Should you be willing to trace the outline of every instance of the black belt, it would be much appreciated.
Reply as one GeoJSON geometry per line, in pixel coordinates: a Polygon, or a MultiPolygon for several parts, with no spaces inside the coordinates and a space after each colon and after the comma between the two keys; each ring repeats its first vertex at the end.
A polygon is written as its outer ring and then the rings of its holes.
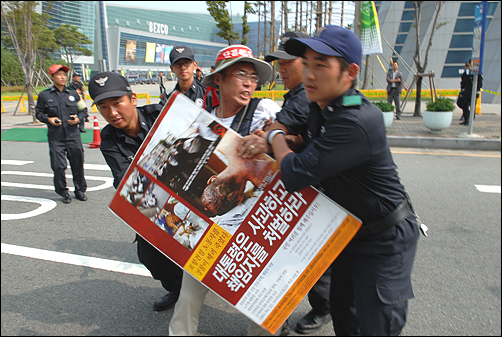
{"type": "Polygon", "coordinates": [[[357,239],[365,238],[367,237],[376,235],[392,227],[407,217],[411,210],[407,199],[405,199],[394,211],[384,218],[378,221],[365,225],[363,224],[361,228],[355,236],[354,238],[357,239]]]}

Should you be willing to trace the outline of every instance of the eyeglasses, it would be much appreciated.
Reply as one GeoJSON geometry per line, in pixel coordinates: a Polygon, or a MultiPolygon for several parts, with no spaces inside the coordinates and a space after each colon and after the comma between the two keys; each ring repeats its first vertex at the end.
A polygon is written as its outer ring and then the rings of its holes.
{"type": "Polygon", "coordinates": [[[190,66],[193,62],[193,61],[189,60],[191,61],[178,62],[174,63],[173,66],[178,69],[182,67],[185,67],[186,68],[190,66]]]}
{"type": "Polygon", "coordinates": [[[247,73],[243,72],[238,72],[236,73],[232,73],[241,81],[245,81],[248,77],[252,83],[258,83],[260,79],[259,78],[258,76],[253,74],[249,75],[247,73]]]}

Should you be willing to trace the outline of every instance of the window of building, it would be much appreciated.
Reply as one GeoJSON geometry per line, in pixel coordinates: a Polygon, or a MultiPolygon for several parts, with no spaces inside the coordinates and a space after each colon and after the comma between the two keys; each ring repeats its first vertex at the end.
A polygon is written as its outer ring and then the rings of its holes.
{"type": "Polygon", "coordinates": [[[472,48],[473,46],[473,36],[474,35],[471,34],[467,35],[453,35],[452,38],[449,48],[472,48]]]}
{"type": "Polygon", "coordinates": [[[464,65],[460,65],[458,66],[446,66],[444,67],[442,72],[441,77],[452,78],[460,77],[461,75],[462,74],[458,71],[462,71],[464,69],[464,65]]]}
{"type": "Polygon", "coordinates": [[[137,24],[140,24],[140,20],[138,19],[136,19],[137,24]]]}
{"type": "Polygon", "coordinates": [[[405,40],[406,40],[407,34],[398,34],[396,40],[396,44],[404,44],[405,40]]]}
{"type": "Polygon", "coordinates": [[[410,22],[408,23],[401,23],[399,28],[399,32],[401,33],[403,32],[407,32],[405,33],[409,32],[410,28],[412,23],[410,22]]]}
{"type": "Polygon", "coordinates": [[[406,1],[405,4],[404,8],[407,9],[412,8],[410,9],[414,9],[414,6],[412,2],[408,1],[406,1]]]}
{"type": "Polygon", "coordinates": [[[488,5],[487,16],[493,16],[497,7],[499,2],[498,1],[496,2],[489,2],[488,5]]]}
{"type": "Polygon", "coordinates": [[[473,32],[474,26],[474,21],[471,17],[471,19],[457,19],[454,29],[454,33],[461,32],[473,32]]]}
{"type": "Polygon", "coordinates": [[[404,46],[395,46],[394,48],[396,52],[396,53],[400,54],[403,47],[404,46]]]}
{"type": "Polygon", "coordinates": [[[464,17],[468,16],[469,17],[473,17],[475,14],[475,7],[480,4],[478,3],[464,3],[466,2],[462,3],[459,10],[458,17],[464,17]]]}
{"type": "Polygon", "coordinates": [[[130,26],[130,22],[128,21],[126,21],[126,25],[129,26],[130,26]]]}
{"type": "Polygon", "coordinates": [[[409,21],[414,20],[415,16],[415,11],[413,10],[411,11],[403,11],[402,17],[402,21],[409,21]]]}
{"type": "Polygon", "coordinates": [[[117,17],[115,20],[116,25],[117,24],[119,24],[119,20],[117,17]]]}
{"type": "Polygon", "coordinates": [[[472,50],[468,50],[464,51],[448,51],[445,63],[448,64],[453,64],[457,63],[464,64],[472,57],[472,50]]]}

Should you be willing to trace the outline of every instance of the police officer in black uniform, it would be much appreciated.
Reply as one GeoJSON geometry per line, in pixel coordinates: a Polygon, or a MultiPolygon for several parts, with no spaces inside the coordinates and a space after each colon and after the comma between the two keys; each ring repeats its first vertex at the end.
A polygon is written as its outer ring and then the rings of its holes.
{"type": "MultiPolygon", "coordinates": [[[[206,95],[206,86],[202,85],[198,80],[195,80],[194,72],[197,67],[197,63],[193,52],[189,47],[181,45],[182,46],[175,46],[170,53],[171,70],[177,77],[178,81],[173,91],[168,95],[170,96],[175,90],[180,92],[195,102],[197,106],[204,108],[207,106],[212,106],[212,98],[210,93],[206,95]]],[[[161,104],[165,104],[165,102],[161,102],[161,104]]]]}
{"type": "MultiPolygon", "coordinates": [[[[304,86],[302,82],[302,72],[303,68],[302,59],[297,56],[288,54],[284,50],[285,43],[292,37],[301,38],[310,38],[307,34],[300,32],[286,32],[281,38],[281,42],[276,51],[266,56],[264,61],[269,62],[275,61],[278,62],[280,75],[281,74],[285,88],[291,90],[284,95],[284,100],[281,111],[278,112],[276,121],[271,128],[281,128],[281,124],[288,135],[300,135],[303,125],[306,124],[308,115],[310,102],[306,95],[304,86]]],[[[311,306],[312,310],[299,321],[296,326],[297,331],[304,334],[312,333],[320,329],[323,325],[331,320],[329,302],[329,294],[331,274],[331,270],[329,267],[308,293],[308,299],[311,306]]],[[[293,137],[289,137],[288,144],[294,150],[297,143],[293,137]]],[[[245,149],[247,146],[244,139],[243,146],[245,149]]]]}
{"type": "MultiPolygon", "coordinates": [[[[153,124],[161,111],[162,106],[158,104],[147,105],[142,107],[136,107],[137,101],[136,95],[132,91],[126,79],[117,73],[109,72],[103,72],[95,75],[89,82],[89,89],[90,95],[96,105],[98,110],[108,123],[101,131],[101,142],[100,149],[114,177],[114,186],[116,189],[153,124]]],[[[154,303],[154,310],[159,311],[165,310],[173,306],[178,299],[181,286],[182,272],[178,266],[146,241],[136,234],[138,256],[140,261],[148,268],[154,279],[160,280],[162,285],[169,293],[154,303]]]]}
{"type": "MultiPolygon", "coordinates": [[[[85,91],[85,87],[82,81],[81,80],[81,74],[75,71],[74,70],[72,77],[72,81],[69,83],[68,88],[77,91],[77,92],[82,98],[84,102],[86,102],[85,91]]],[[[85,133],[86,131],[84,130],[85,122],[89,122],[88,117],[89,116],[86,112],[85,118],[80,121],[79,124],[79,128],[81,133],[85,133]]]]}
{"type": "Polygon", "coordinates": [[[87,112],[87,108],[76,91],[68,89],[65,85],[67,78],[68,67],[58,64],[54,64],[49,69],[49,74],[53,82],[54,86],[41,92],[38,98],[35,109],[36,113],[36,117],[39,121],[48,125],[48,140],[50,153],[51,167],[54,173],[54,184],[56,193],[62,196],[64,203],[70,203],[71,199],[66,182],[65,171],[67,167],[67,158],[70,163],[73,179],[75,197],[81,201],[86,201],[87,197],[85,193],[87,185],[84,175],[84,152],[78,125],[79,121],[83,120],[87,112]]]}
{"type": "Polygon", "coordinates": [[[354,238],[331,265],[330,309],[336,335],[399,335],[406,321],[408,299],[414,297],[410,277],[416,250],[419,230],[406,193],[397,173],[388,144],[381,111],[352,86],[357,77],[361,56],[361,43],[351,31],[341,27],[329,25],[323,28],[311,39],[293,38],[286,42],[285,51],[293,55],[302,56],[304,65],[303,80],[308,99],[313,102],[310,107],[303,148],[299,153],[292,152],[288,147],[282,130],[273,130],[263,135],[272,146],[275,158],[280,166],[282,179],[288,191],[298,191],[310,185],[318,187],[323,193],[363,221],[363,225],[354,238]]]}

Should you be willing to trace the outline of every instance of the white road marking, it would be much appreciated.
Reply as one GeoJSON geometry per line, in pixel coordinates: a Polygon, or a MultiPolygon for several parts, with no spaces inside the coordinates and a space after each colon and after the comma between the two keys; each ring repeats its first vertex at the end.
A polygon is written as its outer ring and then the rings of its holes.
{"type": "Polygon", "coordinates": [[[13,160],[1,160],[1,164],[4,165],[24,165],[33,163],[33,161],[29,161],[13,160]]]}
{"type": "Polygon", "coordinates": [[[66,253],[57,252],[46,250],[1,243],[1,253],[39,259],[49,261],[87,267],[128,274],[151,277],[150,273],[143,265],[93,257],[66,253]]]}
{"type": "MultiPolygon", "coordinates": [[[[88,164],[84,163],[84,169],[95,170],[109,171],[111,169],[107,166],[109,165],[97,164],[88,164]]],[[[11,160],[10,160],[1,160],[1,164],[4,165],[17,165],[17,166],[29,164],[34,163],[34,161],[11,160]]],[[[69,168],[71,167],[66,167],[69,168]]]]}
{"type": "MultiPolygon", "coordinates": [[[[101,190],[111,187],[113,187],[113,177],[105,177],[89,176],[85,175],[86,180],[95,180],[104,181],[104,183],[100,185],[92,187],[87,188],[87,192],[101,190]]],[[[49,185],[29,184],[21,183],[5,182],[1,181],[1,186],[24,188],[40,189],[47,190],[54,190],[54,185],[49,185]]],[[[16,171],[1,171],[1,175],[10,175],[33,176],[42,177],[53,178],[53,174],[51,173],[32,172],[16,171]]],[[[72,174],[66,174],[67,179],[72,179],[72,174]]],[[[74,187],[68,187],[70,191],[74,191],[74,187]]]]}
{"type": "Polygon", "coordinates": [[[501,193],[501,186],[493,185],[475,185],[475,186],[478,190],[478,191],[486,193],[501,193]]]}
{"type": "Polygon", "coordinates": [[[84,169],[96,170],[111,171],[108,165],[96,164],[84,164],[84,169]]]}
{"type": "Polygon", "coordinates": [[[1,213],[1,220],[16,220],[28,218],[36,216],[47,212],[51,210],[57,206],[56,202],[50,199],[42,198],[26,197],[6,195],[1,195],[1,200],[15,201],[26,202],[37,203],[41,205],[36,209],[28,212],[16,214],[7,214],[1,213]]]}

